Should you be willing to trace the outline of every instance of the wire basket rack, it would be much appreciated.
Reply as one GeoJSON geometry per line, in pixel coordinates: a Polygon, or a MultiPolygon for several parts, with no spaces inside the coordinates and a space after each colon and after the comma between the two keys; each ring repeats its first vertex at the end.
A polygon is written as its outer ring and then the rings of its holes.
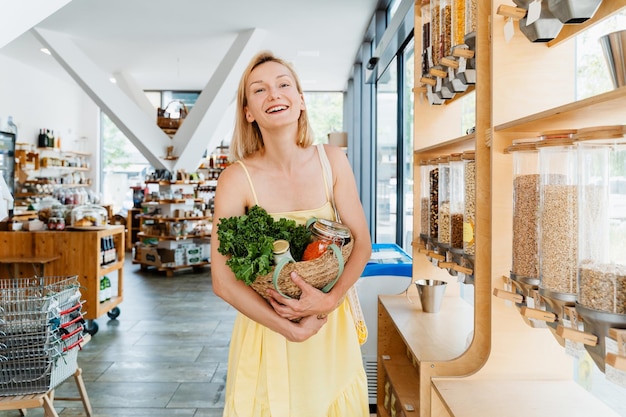
{"type": "Polygon", "coordinates": [[[10,279],[0,279],[0,396],[23,395],[46,392],[54,388],[77,371],[77,355],[82,338],[84,320],[81,310],[82,305],[80,289],[77,276],[54,276],[10,279]]]}

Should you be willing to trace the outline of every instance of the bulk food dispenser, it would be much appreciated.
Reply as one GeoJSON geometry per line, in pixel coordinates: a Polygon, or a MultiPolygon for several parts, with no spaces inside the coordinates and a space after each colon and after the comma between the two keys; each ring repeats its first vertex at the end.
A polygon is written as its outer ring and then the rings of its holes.
{"type": "Polygon", "coordinates": [[[430,207],[429,209],[430,195],[430,172],[431,166],[427,160],[421,160],[419,164],[420,174],[420,244],[420,250],[427,249],[429,233],[429,215],[430,207]]]}
{"type": "Polygon", "coordinates": [[[429,215],[429,240],[435,240],[438,238],[438,220],[439,200],[438,196],[439,190],[439,171],[437,159],[431,159],[428,163],[430,168],[429,173],[429,207],[428,211],[429,215]]]}
{"type": "Polygon", "coordinates": [[[575,310],[582,319],[585,331],[598,337],[598,342],[595,346],[585,345],[585,347],[601,370],[605,370],[605,340],[610,328],[626,329],[626,126],[618,125],[580,129],[576,136],[578,152],[579,186],[578,295],[575,310]]]}
{"type": "Polygon", "coordinates": [[[464,186],[464,201],[463,224],[463,250],[464,258],[473,264],[475,252],[475,235],[476,213],[476,176],[475,151],[465,151],[462,155],[463,164],[464,186]]]}
{"type": "Polygon", "coordinates": [[[445,254],[450,246],[450,179],[449,156],[442,156],[438,158],[438,169],[439,173],[438,186],[438,236],[437,238],[440,254],[445,254]]]}
{"type": "Polygon", "coordinates": [[[514,140],[512,145],[505,150],[513,155],[513,200],[512,267],[510,275],[512,283],[518,292],[528,299],[534,296],[533,291],[538,290],[539,282],[538,234],[539,184],[539,161],[537,145],[538,138],[514,140]]]}
{"type": "MultiPolygon", "coordinates": [[[[575,307],[577,287],[578,219],[578,198],[577,149],[574,143],[575,130],[561,130],[542,133],[537,145],[539,157],[539,169],[540,173],[539,186],[538,243],[540,281],[539,292],[546,305],[546,309],[559,317],[565,317],[564,307],[575,307]]],[[[547,324],[556,328],[556,320],[547,324]]]]}

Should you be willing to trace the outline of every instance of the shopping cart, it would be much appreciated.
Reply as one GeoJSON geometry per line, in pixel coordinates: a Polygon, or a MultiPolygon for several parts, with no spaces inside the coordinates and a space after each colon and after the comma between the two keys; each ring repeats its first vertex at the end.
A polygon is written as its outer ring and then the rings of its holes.
{"type": "Polygon", "coordinates": [[[77,371],[77,355],[82,339],[84,321],[81,312],[81,296],[77,276],[61,277],[52,277],[0,279],[0,397],[45,393],[54,389],[77,371]]]}

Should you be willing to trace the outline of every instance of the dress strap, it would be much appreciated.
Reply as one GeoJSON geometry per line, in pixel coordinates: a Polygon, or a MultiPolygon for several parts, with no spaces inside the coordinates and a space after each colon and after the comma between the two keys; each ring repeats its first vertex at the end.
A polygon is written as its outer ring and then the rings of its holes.
{"type": "Polygon", "coordinates": [[[323,144],[319,144],[315,146],[317,146],[319,155],[323,170],[324,181],[326,190],[327,200],[331,202],[332,207],[335,214],[335,220],[340,221],[339,215],[336,209],[334,199],[334,194],[332,182],[332,169],[323,144]]]}
{"type": "Polygon", "coordinates": [[[234,162],[236,162],[240,164],[244,171],[247,177],[254,199],[256,205],[259,205],[258,200],[252,181],[248,170],[243,161],[239,160],[238,160],[234,162]]]}

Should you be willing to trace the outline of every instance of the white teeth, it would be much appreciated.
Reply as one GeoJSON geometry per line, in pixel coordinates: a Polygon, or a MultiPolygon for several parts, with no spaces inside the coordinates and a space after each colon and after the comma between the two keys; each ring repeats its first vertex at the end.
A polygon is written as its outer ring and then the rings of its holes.
{"type": "Polygon", "coordinates": [[[267,110],[267,113],[271,113],[283,110],[285,110],[288,108],[285,106],[276,106],[278,107],[274,107],[267,110]]]}

